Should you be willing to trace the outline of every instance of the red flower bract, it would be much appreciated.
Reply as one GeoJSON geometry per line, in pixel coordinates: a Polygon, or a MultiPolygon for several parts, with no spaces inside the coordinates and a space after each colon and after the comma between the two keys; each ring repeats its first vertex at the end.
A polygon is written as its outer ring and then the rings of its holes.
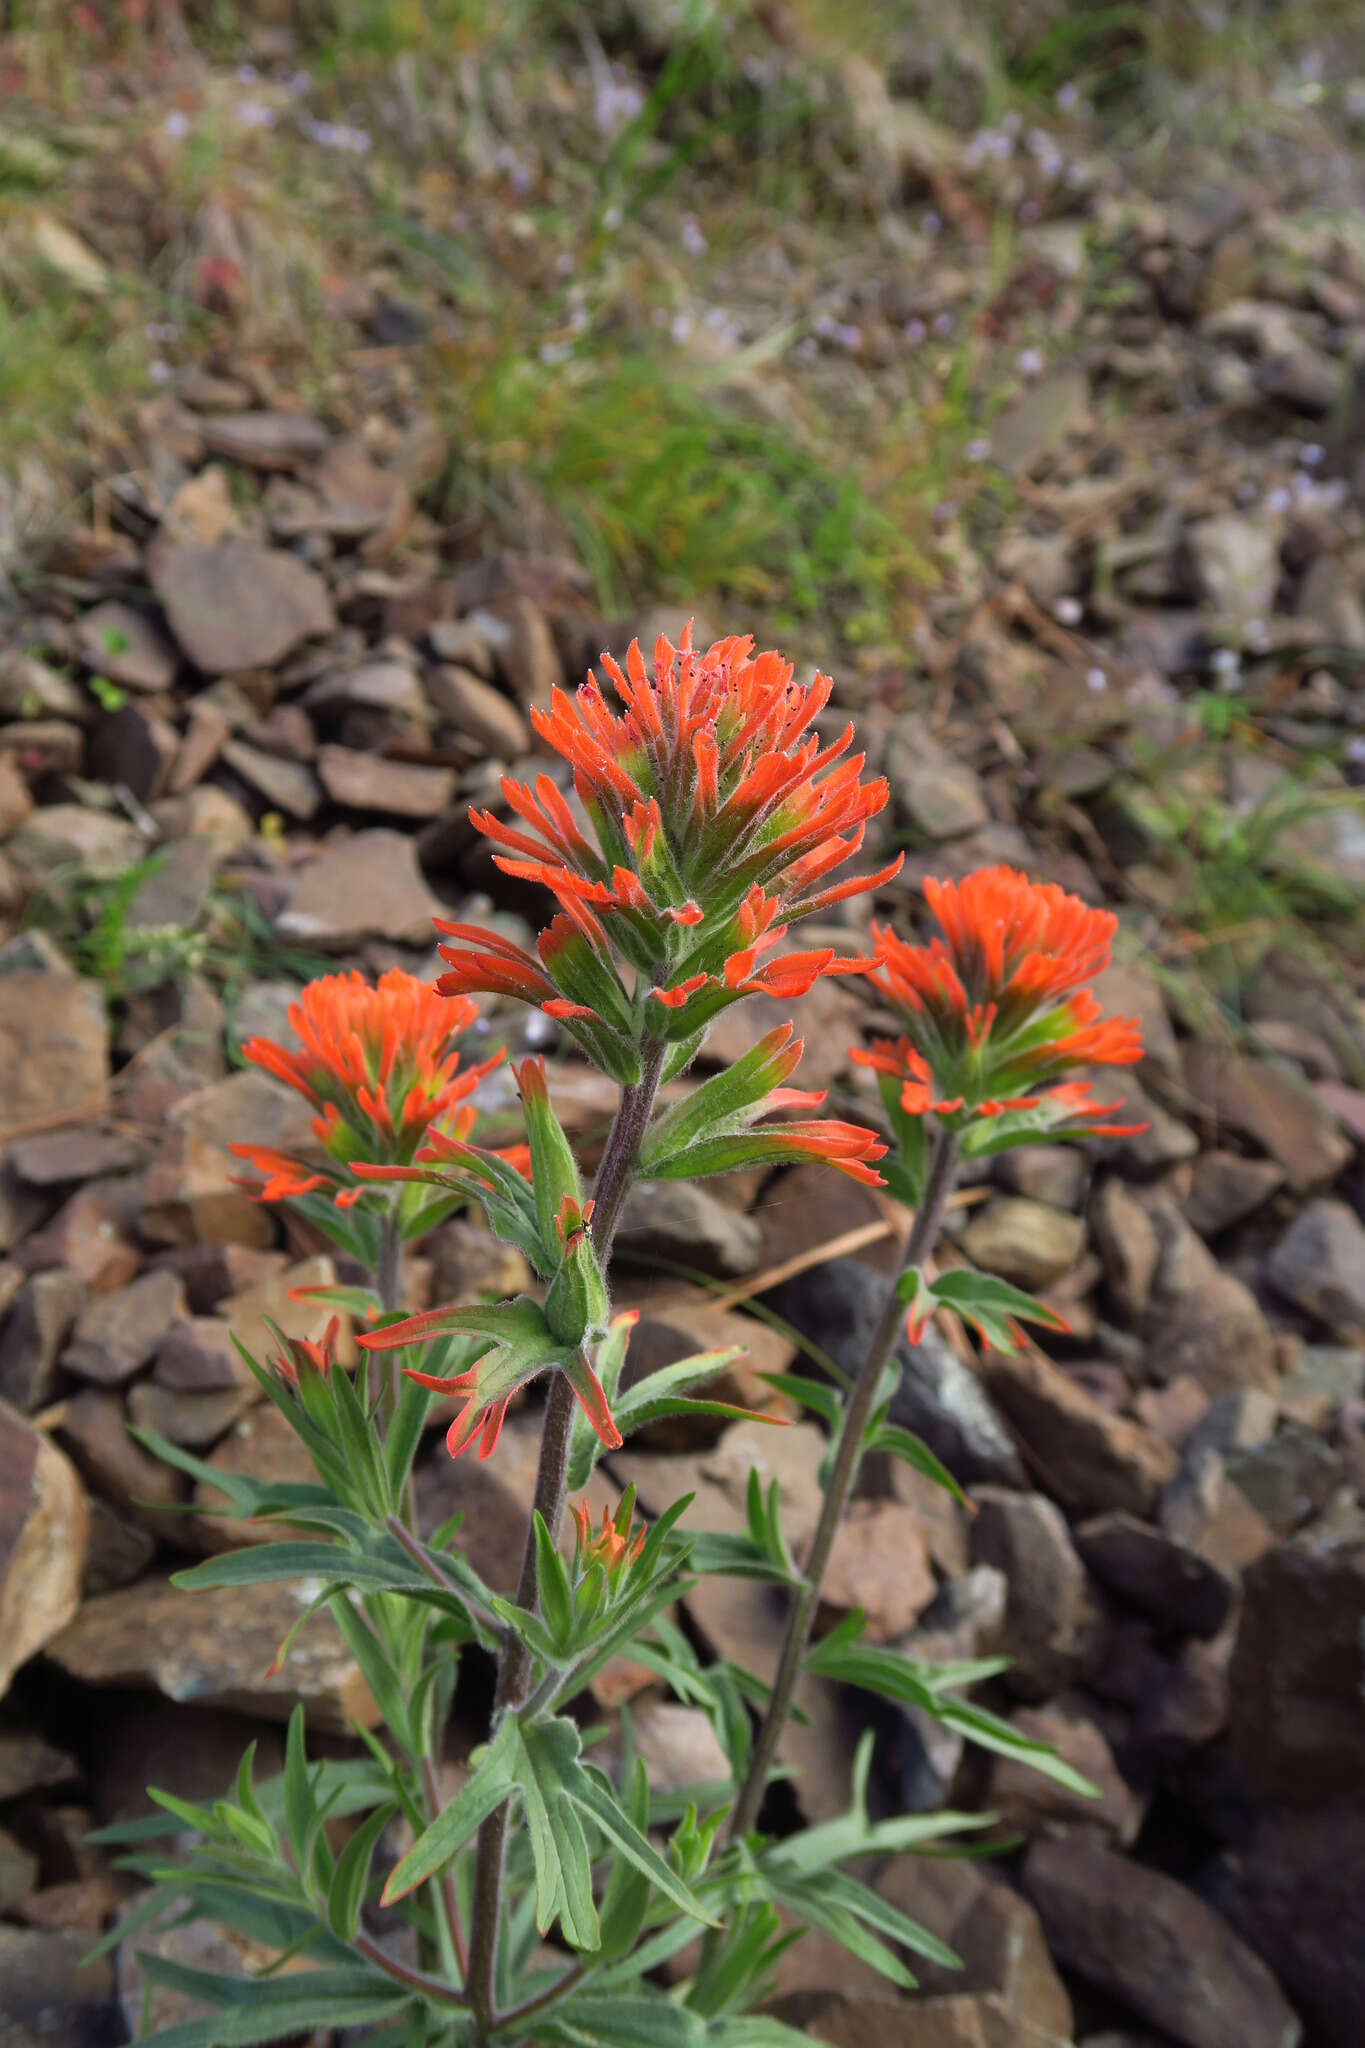
{"type": "Polygon", "coordinates": [[[551,776],[501,785],[512,820],[475,810],[472,822],[500,848],[494,859],[510,875],[543,883],[561,906],[532,955],[480,927],[438,923],[451,969],[437,985],[449,996],[484,989],[543,1005],[618,1079],[634,1079],[640,1037],[688,1040],[726,1006],[749,992],[799,996],[823,973],[861,971],[866,964],[825,947],[783,954],[778,950],[791,924],[890,877],[899,860],[876,875],[826,879],[860,848],[866,823],[887,801],[885,781],[861,779],[863,756],[850,754],[851,726],[826,745],[813,727],[833,687],[822,675],[803,685],[777,652],[753,653],[749,638],[729,638],[699,653],[685,632],[680,648],[658,640],[651,674],[634,642],[623,670],[608,656],[602,662],[624,708],[614,713],[595,680],[531,713],[541,739],[569,762],[588,832],[551,776]]]}
{"type": "MultiPolygon", "coordinates": [[[[1048,1128],[1073,1119],[1092,1120],[1116,1106],[1090,1103],[1084,1084],[1073,1081],[1042,1095],[1039,1087],[1083,1066],[1134,1063],[1142,1054],[1141,1029],[1134,1018],[1104,1018],[1099,1000],[1082,983],[1108,965],[1116,918],[1051,884],[1038,884],[1005,866],[979,870],[958,883],[925,880],[925,896],[944,934],[912,946],[888,929],[873,927],[876,963],[870,976],[905,1023],[905,1036],[853,1052],[855,1060],[901,1082],[900,1107],[911,1114],[974,1117],[1045,1109],[1048,1128]]],[[[1125,1135],[1127,1128],[1092,1125],[1093,1134],[1125,1135]]]]}
{"type": "Polygon", "coordinates": [[[318,1112],[312,1124],[324,1156],[311,1161],[272,1147],[235,1142],[230,1149],[268,1175],[261,1198],[275,1200],[330,1186],[340,1204],[354,1203],[360,1193],[346,1170],[353,1162],[407,1164],[432,1125],[463,1138],[473,1126],[475,1113],[466,1100],[502,1054],[462,1071],[454,1040],[476,1017],[476,1006],[466,999],[453,1007],[430,986],[399,969],[391,969],[372,988],[357,971],[321,977],[306,986],[288,1014],[300,1042],[295,1052],[259,1036],[245,1042],[244,1056],[303,1095],[318,1112]]]}

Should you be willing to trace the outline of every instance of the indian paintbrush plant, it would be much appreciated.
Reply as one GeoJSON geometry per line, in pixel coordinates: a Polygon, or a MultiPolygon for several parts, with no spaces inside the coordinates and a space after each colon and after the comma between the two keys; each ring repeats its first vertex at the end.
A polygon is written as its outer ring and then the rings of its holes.
{"type": "Polygon", "coordinates": [[[152,1882],[109,1941],[172,1917],[212,1919],[275,1960],[244,1978],[145,1954],[145,1981],[196,1997],[207,2014],[160,2030],[161,2048],[229,2048],[339,2027],[377,2047],[776,2048],[806,2036],[760,2011],[795,1929],[818,1927],[902,1989],[914,1985],[906,1955],[952,1963],[948,1950],[844,1868],[853,1857],[950,1845],[990,1816],[869,1813],[870,1735],[856,1753],[852,1809],[839,1821],[783,1830],[766,1800],[798,1678],[812,1672],[917,1707],[966,1737],[1088,1790],[1062,1761],[962,1694],[1005,1667],[998,1658],[935,1667],[866,1641],[857,1612],[812,1642],[821,1577],[867,1450],[902,1458],[961,1498],[956,1482],[924,1445],[889,1419],[897,1335],[948,1306],[998,1347],[1057,1317],[1013,1286],[933,1257],[959,1160],[1104,1128],[1079,1069],[1138,1057],[1136,1025],[1103,1021],[1085,982],[1108,958],[1113,918],[1002,868],[925,889],[942,935],[915,945],[874,926],[867,954],[786,944],[791,927],[895,873],[844,873],[888,794],[843,733],[817,731],[832,686],[734,638],[699,652],[686,637],[603,666],[617,703],[595,679],[532,714],[542,741],[571,766],[575,805],[549,776],[503,783],[504,814],[473,813],[506,872],[551,890],[559,907],[531,952],[482,927],[442,923],[447,971],[431,990],[403,974],[330,976],[306,989],[292,1016],[300,1050],[252,1040],[245,1052],[315,1106],[316,1158],[239,1147],[266,1176],[262,1198],[298,1206],[370,1280],[311,1291],[333,1318],[321,1340],[285,1340],[249,1368],[309,1452],[316,1479],[288,1484],[221,1472],[147,1431],[156,1453],[229,1496],[229,1513],[280,1530],[178,1575],[187,1591],[292,1578],[333,1618],[374,1696],[353,1756],[318,1755],[296,1708],[281,1774],[257,1784],[248,1753],[231,1794],[209,1807],[154,1793],[162,1817],[133,1825],[129,1867],[152,1882]],[[646,1521],[629,1488],[595,1525],[581,1496],[599,1462],[639,1426],[672,1415],[743,1415],[704,1389],[738,1354],[706,1352],[631,1380],[625,1370],[634,1317],[611,1307],[611,1244],[631,1183],[800,1162],[886,1187],[913,1212],[903,1263],[864,1367],[847,1389],[792,1372],[772,1379],[829,1425],[822,1514],[807,1554],[792,1554],[777,1492],[752,1473],[741,1534],[688,1528],[689,1496],[646,1521]],[[791,1086],[802,1048],[790,1022],[768,1031],[724,1071],[683,1083],[715,1017],[753,991],[798,999],[823,975],[870,976],[904,1033],[855,1056],[876,1072],[888,1133],[811,1115],[823,1098],[791,1086]],[[457,1521],[424,1533],[413,1515],[411,1465],[438,1401],[451,1454],[495,1458],[507,1405],[534,1381],[544,1385],[538,1473],[513,1595],[484,1584],[461,1547],[457,1521]],[[482,993],[535,1005],[616,1085],[617,1107],[591,1188],[554,1107],[551,1075],[538,1057],[515,1068],[526,1145],[498,1150],[475,1142],[478,1084],[494,1061],[462,1067],[456,1044],[482,993]],[[622,1653],[711,1720],[733,1781],[684,1798],[658,1796],[629,1738],[614,1774],[579,1708],[595,1675],[622,1653]],[[464,1203],[526,1256],[537,1284],[518,1298],[400,1314],[403,1249],[464,1203]],[[702,1659],[671,1611],[705,1574],[745,1575],[779,1588],[790,1617],[775,1674],[702,1659]],[[463,1659],[495,1660],[492,1720],[453,1794],[443,1779],[443,1746],[463,1659]],[[349,1328],[372,1369],[347,1366],[349,1328]]]}

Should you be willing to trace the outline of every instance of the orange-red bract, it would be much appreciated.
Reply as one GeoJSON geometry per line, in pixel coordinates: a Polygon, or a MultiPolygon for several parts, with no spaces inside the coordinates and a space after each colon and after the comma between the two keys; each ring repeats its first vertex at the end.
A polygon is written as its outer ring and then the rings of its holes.
{"type": "Polygon", "coordinates": [[[678,648],[660,637],[650,671],[634,642],[623,668],[606,655],[602,664],[623,709],[614,711],[595,679],[531,712],[540,738],[571,765],[581,818],[549,774],[530,784],[505,777],[501,790],[511,818],[474,810],[471,820],[498,848],[496,864],[518,879],[541,882],[560,904],[532,954],[482,927],[440,923],[450,970],[437,985],[447,994],[492,991],[541,1005],[617,1078],[632,1080],[641,1030],[668,1040],[687,1039],[745,993],[799,996],[822,974],[861,971],[867,964],[828,945],[781,953],[789,926],[890,877],[899,860],[874,875],[828,879],[861,845],[867,820],[886,804],[887,783],[862,777],[863,756],[850,754],[851,725],[826,742],[815,728],[833,687],[821,674],[803,684],[777,652],[754,653],[749,637],[720,640],[704,652],[692,648],[689,629],[678,648]]]}
{"type": "Polygon", "coordinates": [[[244,1056],[297,1091],[317,1110],[311,1126],[322,1150],[318,1159],[307,1159],[276,1147],[234,1142],[231,1149],[267,1175],[261,1198],[275,1200],[329,1187],[340,1205],[354,1202],[361,1194],[347,1170],[354,1163],[407,1164],[432,1125],[458,1137],[468,1136],[476,1115],[468,1100],[482,1077],[502,1058],[502,1053],[462,1070],[454,1039],[474,1021],[477,1006],[465,999],[453,1006],[431,986],[400,969],[390,969],[372,986],[356,970],[322,977],[307,985],[289,1011],[289,1020],[300,1042],[296,1051],[259,1036],[245,1042],[244,1056]]]}
{"type": "Polygon", "coordinates": [[[1133,1127],[1101,1126],[1093,1121],[1116,1106],[1093,1103],[1084,1083],[1073,1080],[1040,1094],[1045,1085],[1086,1066],[1132,1064],[1142,1056],[1141,1028],[1135,1018],[1106,1018],[1095,994],[1082,984],[1108,965],[1117,921],[1111,912],[1093,908],[1054,884],[1036,883],[1006,866],[979,869],[958,883],[925,880],[925,896],[942,929],[925,944],[910,945],[889,928],[872,926],[876,962],[870,976],[905,1024],[904,1035],[852,1053],[855,1060],[901,1082],[900,1107],[911,1114],[930,1112],[946,1117],[1000,1116],[1045,1105],[1057,1124],[1078,1120],[1098,1135],[1128,1135],[1133,1127]]]}

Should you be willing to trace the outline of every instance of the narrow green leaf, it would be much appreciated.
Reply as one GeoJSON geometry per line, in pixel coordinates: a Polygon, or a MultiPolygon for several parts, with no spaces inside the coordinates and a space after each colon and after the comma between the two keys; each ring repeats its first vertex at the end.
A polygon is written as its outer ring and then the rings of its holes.
{"type": "Polygon", "coordinates": [[[433,1397],[430,1391],[404,1374],[398,1401],[385,1436],[383,1455],[391,1502],[397,1510],[402,1499],[404,1486],[413,1459],[418,1449],[433,1397]]]}
{"type": "Polygon", "coordinates": [[[301,1703],[292,1709],[287,1731],[283,1790],[287,1832],[299,1873],[306,1876],[307,1846],[316,1809],[316,1803],[306,1757],[304,1710],[301,1703]]]}
{"type": "Polygon", "coordinates": [[[865,1441],[865,1448],[870,1451],[885,1451],[899,1458],[949,1493],[962,1505],[970,1510],[972,1505],[960,1485],[946,1467],[916,1435],[900,1426],[884,1420],[874,1423],[865,1441]]]}
{"type": "Polygon", "coordinates": [[[327,1919],[332,1932],[347,1942],[355,1935],[368,1881],[371,1862],[376,1845],[395,1808],[390,1803],[375,1809],[357,1828],[338,1856],[327,1902],[327,1919]]]}
{"type": "Polygon", "coordinates": [[[521,1745],[515,1716],[507,1715],[483,1752],[472,1776],[408,1851],[390,1875],[382,1895],[382,1903],[389,1905],[439,1870],[444,1868],[478,1829],[484,1819],[509,1795],[517,1790],[516,1769],[521,1745]]]}
{"type": "Polygon", "coordinates": [[[618,1806],[610,1790],[596,1781],[590,1772],[578,1765],[574,1781],[564,1786],[572,1799],[594,1822],[615,1848],[648,1876],[653,1884],[679,1908],[708,1927],[721,1924],[675,1875],[668,1864],[643,1834],[636,1830],[618,1806]]]}
{"type": "Polygon", "coordinates": [[[568,1653],[574,1634],[574,1603],[565,1566],[539,1510],[534,1510],[533,1517],[539,1599],[544,1619],[561,1655],[568,1653]]]}

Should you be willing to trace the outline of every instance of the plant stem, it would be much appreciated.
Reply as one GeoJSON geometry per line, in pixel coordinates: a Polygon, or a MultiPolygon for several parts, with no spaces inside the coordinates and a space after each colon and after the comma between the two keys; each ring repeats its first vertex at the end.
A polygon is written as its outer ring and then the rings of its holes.
{"type": "MultiPolygon", "coordinates": [[[[834,1460],[810,1552],[790,1612],[778,1668],[744,1781],[727,1829],[733,1839],[754,1827],[806,1654],[824,1573],[856,1480],[864,1437],[887,1361],[891,1355],[904,1318],[904,1307],[893,1282],[845,1411],[834,1460]]],[[[930,1254],[939,1234],[956,1167],[956,1147],[952,1135],[940,1126],[935,1134],[924,1191],[907,1238],[903,1265],[914,1266],[930,1254]]]]}
{"type": "MultiPolygon", "coordinates": [[[[604,1271],[609,1265],[611,1247],[640,1145],[651,1116],[667,1052],[666,1043],[650,1041],[642,1048],[642,1080],[623,1086],[594,1185],[593,1242],[604,1271]]],[[[505,1801],[481,1826],[478,1839],[469,1958],[469,1993],[479,2041],[486,2041],[496,2023],[495,1996],[497,1950],[502,1912],[503,1869],[511,1803],[505,1801]]],[[[562,1518],[576,1399],[568,1377],[557,1372],[552,1379],[545,1411],[533,1507],[542,1516],[554,1541],[562,1518]]],[[[534,1662],[526,1645],[509,1629],[504,1640],[495,1699],[495,1715],[526,1703],[534,1662]]],[[[534,1612],[538,1587],[534,1523],[529,1517],[516,1603],[534,1612]]]]}
{"type": "Polygon", "coordinates": [[[498,2021],[498,2030],[524,2023],[548,2008],[569,1992],[585,1973],[586,1965],[580,1962],[569,1967],[561,1977],[545,1991],[500,2015],[498,2021]]]}
{"type": "Polygon", "coordinates": [[[352,1938],[352,1946],[369,1961],[393,1979],[443,2005],[462,2008],[467,2002],[464,1993],[453,1988],[439,1979],[413,1968],[391,1956],[361,1928],[352,1938]]]}
{"type": "MultiPolygon", "coordinates": [[[[447,1867],[438,1880],[436,1887],[462,1980],[468,1982],[468,1955],[452,1869],[447,1867]]],[[[442,1811],[441,1793],[436,1763],[428,1756],[422,1759],[421,1767],[430,1821],[434,1821],[442,1811]]]]}
{"type": "Polygon", "coordinates": [[[376,1288],[382,1307],[386,1310],[396,1309],[399,1302],[401,1269],[402,1239],[396,1214],[391,1207],[384,1212],[379,1225],[379,1252],[375,1275],[376,1288]]]}

